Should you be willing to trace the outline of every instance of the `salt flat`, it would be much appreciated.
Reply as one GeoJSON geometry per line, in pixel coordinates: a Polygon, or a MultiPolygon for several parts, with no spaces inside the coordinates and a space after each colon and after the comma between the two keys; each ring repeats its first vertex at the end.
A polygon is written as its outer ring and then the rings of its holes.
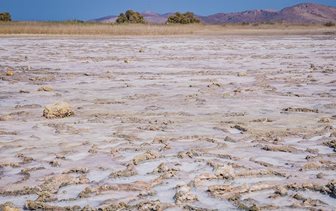
{"type": "Polygon", "coordinates": [[[105,210],[262,210],[313,209],[336,210],[336,156],[335,152],[336,136],[336,35],[294,36],[242,36],[106,37],[96,38],[84,37],[1,37],[0,45],[0,204],[7,202],[20,209],[53,209],[88,210],[101,208],[105,210]],[[74,114],[68,117],[47,119],[43,115],[44,106],[65,101],[72,107],[74,114]]]}

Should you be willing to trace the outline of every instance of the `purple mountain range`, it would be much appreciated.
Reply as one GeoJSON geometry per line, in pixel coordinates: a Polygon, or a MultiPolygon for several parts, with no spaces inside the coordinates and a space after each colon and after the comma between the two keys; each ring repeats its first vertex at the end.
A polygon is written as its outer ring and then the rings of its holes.
{"type": "MultiPolygon", "coordinates": [[[[237,23],[261,23],[274,22],[295,23],[300,24],[317,23],[336,22],[336,7],[327,6],[318,4],[308,3],[301,4],[295,5],[294,6],[285,8],[279,11],[261,10],[253,10],[240,12],[230,13],[219,13],[207,16],[203,16],[195,15],[205,24],[214,24],[237,23]]],[[[161,24],[165,23],[167,19],[172,13],[161,14],[149,12],[144,12],[146,13],[141,13],[144,17],[148,23],[161,24]]],[[[117,16],[112,15],[92,20],[90,21],[101,22],[115,22],[117,16]]]]}

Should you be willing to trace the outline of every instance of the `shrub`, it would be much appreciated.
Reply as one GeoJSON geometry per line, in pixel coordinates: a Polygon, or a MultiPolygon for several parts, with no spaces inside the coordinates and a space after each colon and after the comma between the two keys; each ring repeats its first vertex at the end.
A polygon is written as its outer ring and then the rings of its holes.
{"type": "Polygon", "coordinates": [[[182,13],[177,12],[177,13],[168,17],[167,24],[189,24],[200,23],[200,20],[199,20],[195,17],[193,13],[190,12],[182,13]]]}
{"type": "Polygon", "coordinates": [[[335,23],[331,22],[328,22],[323,25],[327,27],[331,27],[335,26],[335,23]]]}
{"type": "Polygon", "coordinates": [[[10,13],[6,12],[2,12],[4,13],[0,13],[0,21],[11,21],[11,17],[10,13]]]}
{"type": "Polygon", "coordinates": [[[120,24],[127,23],[145,23],[144,17],[139,13],[132,10],[127,10],[125,14],[123,13],[121,13],[118,17],[116,21],[116,23],[120,24]]]}

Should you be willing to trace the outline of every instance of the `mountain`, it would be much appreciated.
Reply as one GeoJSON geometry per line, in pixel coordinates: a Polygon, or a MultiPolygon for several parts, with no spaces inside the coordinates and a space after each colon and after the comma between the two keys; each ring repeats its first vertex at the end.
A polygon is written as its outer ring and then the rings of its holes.
{"type": "Polygon", "coordinates": [[[158,24],[164,24],[167,20],[169,16],[173,14],[174,13],[170,13],[162,14],[162,15],[157,13],[147,12],[143,13],[140,14],[143,15],[146,22],[158,24]]]}
{"type": "Polygon", "coordinates": [[[91,20],[88,21],[90,22],[97,22],[106,23],[110,23],[115,22],[118,16],[117,16],[111,15],[113,16],[106,16],[99,18],[91,20]]]}
{"type": "Polygon", "coordinates": [[[252,10],[250,11],[239,12],[233,13],[218,13],[213,15],[207,16],[200,16],[199,18],[203,23],[212,24],[233,23],[242,23],[244,22],[249,23],[266,22],[270,22],[274,19],[272,18],[278,13],[276,12],[264,10],[252,10]]]}
{"type": "MultiPolygon", "coordinates": [[[[203,23],[208,24],[214,24],[237,23],[251,23],[274,22],[297,23],[297,24],[320,23],[332,22],[336,22],[336,7],[327,6],[318,4],[308,3],[303,3],[288,7],[283,9],[279,11],[263,10],[253,10],[240,12],[230,13],[219,13],[207,16],[200,16],[196,15],[203,23]]],[[[149,12],[144,12],[146,13],[141,13],[144,17],[147,22],[157,24],[161,24],[165,23],[167,19],[172,13],[161,14],[149,12]]],[[[93,20],[91,21],[100,22],[115,22],[117,16],[108,16],[93,20]]]]}
{"type": "Polygon", "coordinates": [[[304,4],[293,5],[295,6],[285,8],[279,11],[258,10],[254,10],[234,13],[219,13],[212,15],[203,17],[199,17],[204,23],[211,24],[234,23],[240,23],[244,22],[249,23],[272,22],[298,23],[304,24],[309,23],[323,23],[331,21],[332,22],[336,22],[336,7],[333,7],[316,4],[308,3],[302,3],[304,4]]]}
{"type": "Polygon", "coordinates": [[[274,17],[274,21],[294,22],[295,23],[321,23],[330,21],[335,23],[336,19],[336,7],[333,7],[316,4],[308,3],[304,3],[306,4],[299,4],[292,7],[289,7],[282,10],[274,17]]]}

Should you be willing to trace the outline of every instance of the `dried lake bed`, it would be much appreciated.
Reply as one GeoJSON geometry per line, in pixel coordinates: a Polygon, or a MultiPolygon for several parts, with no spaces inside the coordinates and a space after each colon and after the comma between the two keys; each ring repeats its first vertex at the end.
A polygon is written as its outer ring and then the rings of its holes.
{"type": "Polygon", "coordinates": [[[199,210],[336,210],[336,35],[294,36],[243,36],[103,37],[99,38],[50,36],[32,37],[0,37],[0,202],[2,208],[74,210],[199,210]],[[73,112],[64,118],[45,118],[43,111],[48,104],[68,102],[73,112]]]}

